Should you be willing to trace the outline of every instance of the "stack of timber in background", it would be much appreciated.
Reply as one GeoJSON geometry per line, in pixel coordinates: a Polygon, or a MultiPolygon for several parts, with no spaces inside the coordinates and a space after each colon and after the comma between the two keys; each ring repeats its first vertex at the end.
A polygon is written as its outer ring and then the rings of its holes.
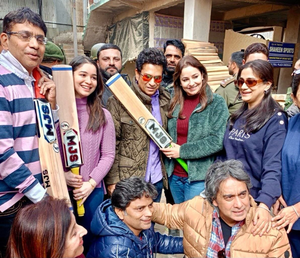
{"type": "Polygon", "coordinates": [[[208,76],[208,83],[214,92],[220,85],[221,81],[229,77],[230,77],[227,66],[221,60],[218,55],[218,49],[211,43],[192,40],[182,39],[182,41],[185,46],[185,55],[193,55],[204,65],[207,70],[208,76]]]}

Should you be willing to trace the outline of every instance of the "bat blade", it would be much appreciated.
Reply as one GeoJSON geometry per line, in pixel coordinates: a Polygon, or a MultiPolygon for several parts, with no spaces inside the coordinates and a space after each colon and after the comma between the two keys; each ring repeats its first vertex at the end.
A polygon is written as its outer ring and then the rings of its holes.
{"type": "Polygon", "coordinates": [[[63,168],[60,155],[59,146],[57,141],[57,137],[55,128],[50,104],[44,99],[34,99],[34,102],[37,120],[37,128],[39,139],[39,150],[40,162],[42,171],[42,175],[44,186],[47,191],[49,195],[59,199],[65,199],[67,202],[70,208],[72,208],[71,202],[69,196],[63,168]]]}
{"type": "MultiPolygon", "coordinates": [[[[56,65],[52,67],[53,79],[55,83],[56,87],[56,97],[57,103],[59,107],[59,125],[63,146],[63,150],[65,165],[67,167],[71,170],[71,172],[78,175],[79,173],[79,167],[83,164],[82,151],[80,141],[80,137],[78,119],[75,96],[73,80],[72,67],[68,65],[56,65]]],[[[77,210],[78,216],[84,216],[84,206],[80,204],[82,200],[77,200],[77,210]]]]}
{"type": "MultiPolygon", "coordinates": [[[[115,96],[122,104],[127,110],[133,118],[152,140],[156,143],[159,148],[164,148],[171,147],[172,139],[170,136],[158,122],[151,113],[140,100],[128,85],[119,73],[117,73],[108,80],[106,84],[115,96]]],[[[178,158],[177,160],[187,173],[188,171],[188,167],[184,160],[178,158]]]]}

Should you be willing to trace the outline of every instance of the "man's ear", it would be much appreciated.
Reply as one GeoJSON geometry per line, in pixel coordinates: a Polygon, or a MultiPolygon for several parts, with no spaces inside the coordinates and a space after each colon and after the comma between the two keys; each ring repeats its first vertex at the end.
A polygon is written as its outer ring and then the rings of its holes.
{"type": "Polygon", "coordinates": [[[217,204],[216,199],[214,199],[212,203],[213,203],[214,206],[218,207],[218,202],[217,204]]]}
{"type": "Polygon", "coordinates": [[[0,37],[1,44],[4,50],[8,50],[8,44],[7,39],[8,41],[8,35],[6,33],[2,33],[1,32],[0,37]]]}
{"type": "Polygon", "coordinates": [[[126,211],[124,211],[119,208],[115,208],[115,212],[119,218],[119,219],[123,221],[124,220],[125,212],[126,211]]]}
{"type": "Polygon", "coordinates": [[[138,80],[140,75],[140,74],[136,68],[135,71],[135,76],[136,80],[138,80]]]}

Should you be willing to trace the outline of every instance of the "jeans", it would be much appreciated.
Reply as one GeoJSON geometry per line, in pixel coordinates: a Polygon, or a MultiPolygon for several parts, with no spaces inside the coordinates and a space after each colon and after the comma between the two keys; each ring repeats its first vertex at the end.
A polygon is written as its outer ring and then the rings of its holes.
{"type": "Polygon", "coordinates": [[[22,208],[32,203],[25,197],[23,197],[23,198],[11,207],[5,211],[0,213],[0,258],[5,258],[6,256],[6,249],[8,240],[10,233],[11,227],[14,219],[18,211],[22,208]]]}
{"type": "Polygon", "coordinates": [[[158,196],[152,201],[156,202],[160,202],[161,197],[162,193],[163,185],[163,180],[158,181],[157,183],[153,184],[155,187],[158,193],[158,196]]]}
{"type": "Polygon", "coordinates": [[[173,194],[174,201],[177,205],[178,204],[191,199],[196,196],[200,195],[200,194],[205,188],[205,182],[204,180],[200,181],[196,181],[190,182],[189,181],[188,177],[180,177],[175,175],[171,175],[169,178],[170,185],[172,196],[173,194]]]}
{"type": "MultiPolygon", "coordinates": [[[[291,230],[291,231],[288,235],[289,240],[291,248],[292,253],[292,257],[300,257],[300,231],[298,230],[291,230]]],[[[287,257],[289,256],[284,256],[287,257]]]]}
{"type": "Polygon", "coordinates": [[[77,223],[82,226],[88,231],[87,235],[83,236],[84,246],[84,251],[85,255],[87,253],[92,242],[94,237],[92,233],[91,234],[90,226],[93,216],[99,205],[103,202],[104,196],[104,191],[103,187],[99,188],[95,188],[84,203],[85,213],[83,217],[78,217],[77,212],[77,208],[76,201],[74,201],[72,192],[70,192],[72,203],[73,201],[74,212],[76,219],[77,223]]]}

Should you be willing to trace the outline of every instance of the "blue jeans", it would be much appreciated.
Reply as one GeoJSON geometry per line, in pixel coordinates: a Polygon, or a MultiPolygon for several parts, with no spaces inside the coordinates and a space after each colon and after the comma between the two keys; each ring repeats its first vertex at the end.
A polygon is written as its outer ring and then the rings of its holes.
{"type": "MultiPolygon", "coordinates": [[[[92,233],[91,232],[90,226],[93,216],[99,205],[103,202],[104,196],[104,191],[103,187],[99,188],[95,188],[84,203],[85,213],[83,217],[78,217],[77,212],[77,207],[76,203],[73,198],[71,199],[73,202],[74,212],[76,219],[77,223],[82,226],[88,231],[87,235],[83,236],[84,246],[84,253],[87,253],[92,242],[94,237],[92,233]]],[[[71,191],[71,197],[72,195],[73,195],[71,191]]]]}
{"type": "Polygon", "coordinates": [[[191,199],[196,196],[200,195],[200,194],[205,188],[205,182],[204,180],[200,181],[197,181],[189,182],[188,177],[181,177],[174,175],[169,176],[169,180],[172,196],[173,194],[174,201],[177,205],[178,204],[191,199]]]}
{"type": "Polygon", "coordinates": [[[155,187],[158,193],[158,196],[152,201],[156,202],[160,202],[161,197],[162,193],[163,185],[163,180],[158,181],[157,183],[153,184],[155,187]]]}
{"type": "Polygon", "coordinates": [[[291,230],[291,231],[288,235],[289,240],[291,248],[292,253],[292,257],[300,257],[300,231],[298,230],[291,230]]]}

